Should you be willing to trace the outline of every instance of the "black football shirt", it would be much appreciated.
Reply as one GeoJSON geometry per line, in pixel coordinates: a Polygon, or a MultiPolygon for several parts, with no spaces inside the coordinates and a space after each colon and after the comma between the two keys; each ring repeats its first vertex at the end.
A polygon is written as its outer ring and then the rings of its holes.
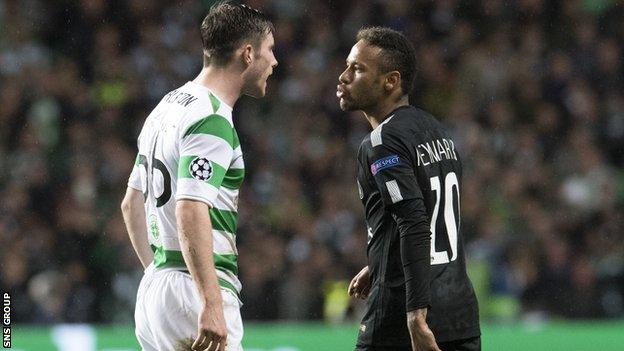
{"type": "Polygon", "coordinates": [[[462,168],[455,142],[440,122],[427,113],[412,106],[403,106],[393,110],[385,120],[364,139],[358,151],[358,169],[357,178],[359,194],[365,209],[368,238],[367,252],[372,284],[368,299],[368,309],[361,324],[357,344],[357,348],[382,347],[409,347],[410,339],[406,319],[406,285],[402,261],[398,226],[390,210],[393,205],[408,200],[413,201],[421,208],[431,239],[428,297],[429,305],[427,321],[438,342],[443,342],[480,336],[477,301],[470,281],[466,272],[463,239],[460,228],[460,196],[462,168]]]}

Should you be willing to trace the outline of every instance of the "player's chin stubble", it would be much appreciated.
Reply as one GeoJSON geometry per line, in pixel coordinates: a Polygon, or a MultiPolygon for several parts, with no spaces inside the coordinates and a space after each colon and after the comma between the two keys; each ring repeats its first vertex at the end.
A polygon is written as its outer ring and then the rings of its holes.
{"type": "Polygon", "coordinates": [[[353,102],[349,101],[348,102],[345,98],[341,98],[339,103],[342,110],[346,112],[348,111],[352,111],[356,110],[355,106],[354,106],[353,102]]]}

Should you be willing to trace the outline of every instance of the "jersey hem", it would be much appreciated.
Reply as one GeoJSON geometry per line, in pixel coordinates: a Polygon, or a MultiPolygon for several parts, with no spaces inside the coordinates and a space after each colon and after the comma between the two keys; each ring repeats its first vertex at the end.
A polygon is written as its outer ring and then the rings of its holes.
{"type": "Polygon", "coordinates": [[[136,184],[128,183],[127,186],[129,188],[133,188],[131,189],[137,190],[142,192],[143,190],[142,191],[142,187],[139,183],[138,185],[136,184]]]}
{"type": "Polygon", "coordinates": [[[176,201],[183,200],[193,200],[202,202],[207,204],[210,208],[214,208],[214,200],[212,201],[202,197],[198,196],[190,195],[186,194],[182,194],[180,195],[176,195],[176,201]]]}

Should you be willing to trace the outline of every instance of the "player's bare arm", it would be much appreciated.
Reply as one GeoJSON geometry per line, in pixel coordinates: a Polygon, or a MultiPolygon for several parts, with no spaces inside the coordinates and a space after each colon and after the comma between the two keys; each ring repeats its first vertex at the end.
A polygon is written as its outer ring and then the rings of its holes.
{"type": "Polygon", "coordinates": [[[190,200],[178,200],[176,207],[176,214],[181,250],[185,261],[201,297],[203,306],[198,318],[198,335],[191,350],[199,350],[220,351],[225,349],[227,331],[222,304],[222,299],[216,273],[213,257],[213,249],[212,226],[210,221],[208,205],[202,202],[190,200]]]}
{"type": "Polygon", "coordinates": [[[128,187],[121,204],[121,208],[125,224],[133,247],[144,268],[148,266],[153,261],[153,254],[147,238],[147,229],[146,224],[143,193],[139,190],[128,187]]]}

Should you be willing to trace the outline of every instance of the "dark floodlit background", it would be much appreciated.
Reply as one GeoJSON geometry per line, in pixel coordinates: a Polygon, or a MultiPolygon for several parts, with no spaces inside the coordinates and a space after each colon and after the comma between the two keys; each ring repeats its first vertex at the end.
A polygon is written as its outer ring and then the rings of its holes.
{"type": "MultiPolygon", "coordinates": [[[[346,283],[365,263],[366,232],[355,183],[355,153],[369,127],[360,114],[340,112],[334,89],[357,30],[364,25],[384,25],[403,31],[417,47],[418,73],[411,102],[437,116],[451,129],[465,165],[460,207],[470,273],[479,297],[484,324],[571,319],[624,319],[624,5],[617,1],[542,1],[538,0],[426,1],[320,1],[246,1],[272,16],[276,27],[276,56],[280,63],[270,80],[266,99],[241,98],[233,117],[245,152],[247,175],[241,193],[238,237],[245,320],[343,322],[352,327],[346,344],[351,346],[363,305],[346,299],[346,283]]],[[[61,323],[98,323],[122,325],[132,333],[135,294],[142,271],[127,237],[119,206],[136,153],[136,138],[146,116],[164,94],[194,78],[201,68],[201,44],[198,27],[212,1],[88,0],[74,1],[0,0],[0,287],[12,294],[12,323],[26,325],[55,325],[61,323]]]]}

